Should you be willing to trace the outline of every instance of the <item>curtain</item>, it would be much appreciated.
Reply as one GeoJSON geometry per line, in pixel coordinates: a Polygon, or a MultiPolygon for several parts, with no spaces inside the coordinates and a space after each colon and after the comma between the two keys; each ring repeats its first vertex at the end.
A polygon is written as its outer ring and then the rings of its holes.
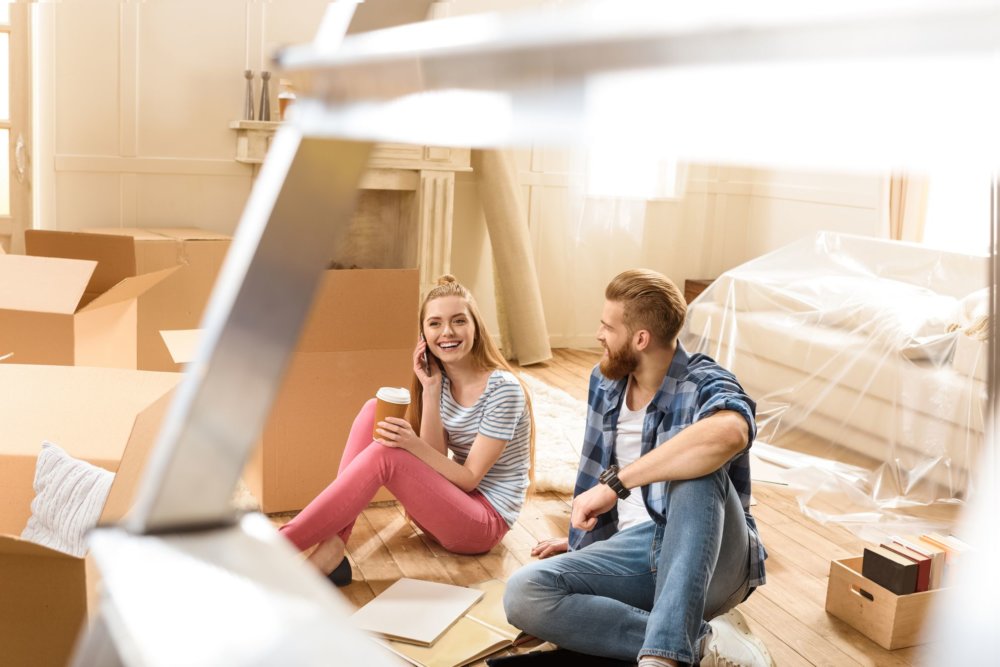
{"type": "Polygon", "coordinates": [[[918,242],[923,242],[927,211],[928,179],[908,174],[896,173],[891,175],[889,187],[889,239],[918,242]]]}

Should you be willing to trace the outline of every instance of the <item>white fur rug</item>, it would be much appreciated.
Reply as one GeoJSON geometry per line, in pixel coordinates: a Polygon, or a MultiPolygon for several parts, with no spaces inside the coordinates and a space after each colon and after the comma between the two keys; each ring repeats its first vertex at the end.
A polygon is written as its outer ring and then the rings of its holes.
{"type": "Polygon", "coordinates": [[[586,417],[586,403],[574,398],[562,390],[551,386],[526,374],[521,375],[531,394],[536,428],[535,449],[535,490],[571,493],[576,482],[576,473],[580,458],[586,417]]]}

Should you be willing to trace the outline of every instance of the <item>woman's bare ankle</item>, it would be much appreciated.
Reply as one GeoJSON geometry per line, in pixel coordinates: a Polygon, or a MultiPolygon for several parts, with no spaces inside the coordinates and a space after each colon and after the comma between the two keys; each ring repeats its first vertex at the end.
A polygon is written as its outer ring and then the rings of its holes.
{"type": "Polygon", "coordinates": [[[309,555],[307,560],[313,564],[322,574],[327,575],[331,573],[344,558],[346,551],[346,545],[340,537],[336,535],[319,544],[313,552],[309,555]]]}

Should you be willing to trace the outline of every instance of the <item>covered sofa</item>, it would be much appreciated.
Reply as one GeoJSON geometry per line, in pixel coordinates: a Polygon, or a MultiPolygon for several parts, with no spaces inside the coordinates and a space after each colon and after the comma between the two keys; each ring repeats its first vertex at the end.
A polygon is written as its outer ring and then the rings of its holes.
{"type": "Polygon", "coordinates": [[[721,276],[691,304],[682,339],[687,349],[708,354],[733,371],[758,405],[759,443],[842,463],[864,472],[857,480],[858,490],[885,508],[965,498],[969,491],[970,471],[983,444],[986,391],[987,347],[985,337],[988,300],[986,257],[944,252],[913,244],[823,232],[736,267],[721,276]]]}

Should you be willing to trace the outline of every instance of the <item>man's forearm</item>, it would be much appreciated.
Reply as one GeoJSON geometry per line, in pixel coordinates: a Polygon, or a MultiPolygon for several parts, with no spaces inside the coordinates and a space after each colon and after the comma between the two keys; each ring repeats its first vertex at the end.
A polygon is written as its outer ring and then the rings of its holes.
{"type": "Polygon", "coordinates": [[[749,435],[746,421],[739,413],[731,411],[721,411],[709,417],[696,422],[620,471],[617,478],[629,489],[657,482],[698,478],[716,471],[746,447],[749,435]]]}

